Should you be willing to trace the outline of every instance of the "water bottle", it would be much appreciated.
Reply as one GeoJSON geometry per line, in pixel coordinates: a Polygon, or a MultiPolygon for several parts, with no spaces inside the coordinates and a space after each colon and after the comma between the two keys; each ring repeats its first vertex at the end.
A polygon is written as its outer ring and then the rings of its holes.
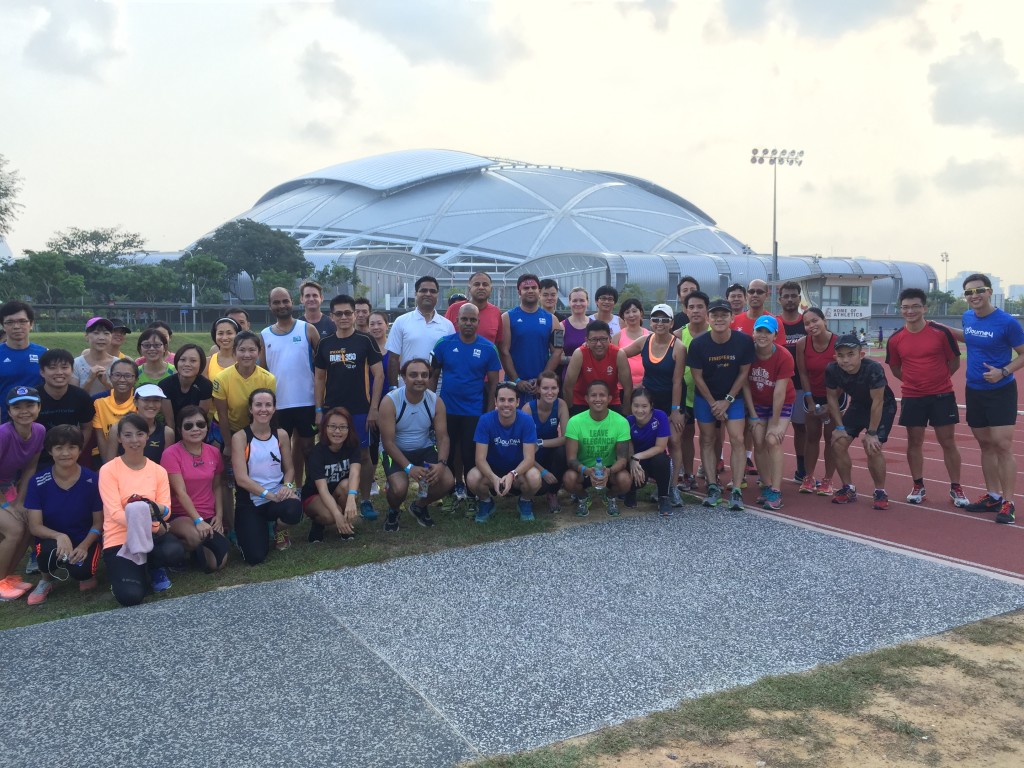
{"type": "MultiPolygon", "coordinates": [[[[425,476],[418,482],[418,499],[423,500],[428,496],[429,488],[429,484],[425,476]]],[[[429,470],[430,465],[428,463],[424,462],[423,466],[425,470],[429,470]]]]}
{"type": "Polygon", "coordinates": [[[828,410],[827,404],[816,404],[814,410],[815,415],[819,417],[824,425],[831,424],[831,419],[828,410]]]}
{"type": "Polygon", "coordinates": [[[595,462],[594,471],[593,484],[596,489],[604,489],[605,471],[601,457],[597,457],[595,462]]]}

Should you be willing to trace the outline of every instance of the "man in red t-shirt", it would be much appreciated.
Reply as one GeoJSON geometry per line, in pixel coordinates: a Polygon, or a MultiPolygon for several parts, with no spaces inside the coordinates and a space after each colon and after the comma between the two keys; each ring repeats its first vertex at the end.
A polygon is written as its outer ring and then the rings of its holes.
{"type": "MultiPolygon", "coordinates": [[[[492,282],[490,276],[485,272],[475,272],[470,279],[468,289],[471,302],[479,309],[478,335],[487,339],[497,345],[501,336],[501,310],[489,301],[492,291],[492,282]]],[[[467,302],[463,300],[455,302],[448,307],[444,316],[458,328],[459,308],[467,302]]]]}
{"type": "Polygon", "coordinates": [[[605,321],[593,320],[586,326],[586,343],[575,350],[568,363],[563,390],[573,393],[570,414],[575,415],[589,409],[585,394],[591,382],[598,380],[605,382],[608,386],[610,394],[609,407],[616,412],[629,412],[632,384],[631,372],[625,352],[611,342],[611,329],[605,321]]]}
{"type": "Polygon", "coordinates": [[[950,376],[960,367],[960,348],[951,332],[943,326],[926,321],[927,296],[921,289],[907,288],[899,294],[899,307],[906,324],[890,336],[887,343],[886,361],[893,373],[902,383],[902,402],[899,424],[906,427],[908,435],[907,457],[914,485],[906,501],[920,505],[926,495],[923,477],[923,445],[926,427],[931,425],[942,448],[944,461],[951,484],[949,494],[956,507],[966,507],[969,501],[960,485],[961,457],[954,438],[955,425],[959,422],[959,412],[950,376]]]}

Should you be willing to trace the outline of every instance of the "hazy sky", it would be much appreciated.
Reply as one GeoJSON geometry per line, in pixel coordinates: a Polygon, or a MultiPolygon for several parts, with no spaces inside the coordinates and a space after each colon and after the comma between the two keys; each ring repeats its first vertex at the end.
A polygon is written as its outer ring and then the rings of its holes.
{"type": "Polygon", "coordinates": [[[1024,5],[1004,0],[952,2],[921,0],[592,0],[335,0],[331,2],[91,2],[87,0],[4,0],[0,6],[0,151],[24,177],[23,212],[8,239],[13,250],[36,249],[58,228],[118,226],[142,233],[153,250],[176,250],[252,205],[263,192],[292,177],[346,160],[398,149],[444,148],[547,164],[619,171],[650,179],[695,202],[726,230],[763,254],[771,251],[772,169],[748,163],[752,147],[804,149],[805,165],[778,171],[779,252],[931,262],[942,279],[941,251],[950,253],[949,274],[980,267],[1011,283],[1024,283],[1021,243],[1024,194],[1024,5]]]}

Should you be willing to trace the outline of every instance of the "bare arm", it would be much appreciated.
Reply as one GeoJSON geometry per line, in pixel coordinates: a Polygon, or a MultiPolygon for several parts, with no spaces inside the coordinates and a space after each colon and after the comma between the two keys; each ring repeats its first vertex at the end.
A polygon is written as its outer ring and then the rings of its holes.
{"type": "Polygon", "coordinates": [[[622,407],[625,412],[629,411],[633,388],[631,371],[627,357],[621,348],[617,353],[616,358],[616,365],[619,384],[622,390],[622,407]]]}
{"type": "Polygon", "coordinates": [[[314,372],[314,405],[318,408],[323,408],[325,403],[326,382],[327,374],[327,370],[317,367],[314,372]]]}
{"type": "Polygon", "coordinates": [[[563,390],[569,398],[573,398],[573,394],[577,379],[580,373],[582,365],[582,353],[580,348],[577,348],[572,354],[566,370],[564,385],[563,390]]]}
{"type": "Polygon", "coordinates": [[[498,347],[499,357],[507,379],[514,381],[519,378],[512,360],[510,352],[511,338],[509,314],[506,312],[501,315],[501,336],[499,340],[498,347]]]}

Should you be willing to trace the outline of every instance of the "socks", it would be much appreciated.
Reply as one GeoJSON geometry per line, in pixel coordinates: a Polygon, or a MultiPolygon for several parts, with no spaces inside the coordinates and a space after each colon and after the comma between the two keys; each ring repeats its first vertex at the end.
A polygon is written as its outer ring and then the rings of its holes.
{"type": "Polygon", "coordinates": [[[923,478],[915,478],[914,480],[914,484],[923,486],[924,482],[923,478]]]}

